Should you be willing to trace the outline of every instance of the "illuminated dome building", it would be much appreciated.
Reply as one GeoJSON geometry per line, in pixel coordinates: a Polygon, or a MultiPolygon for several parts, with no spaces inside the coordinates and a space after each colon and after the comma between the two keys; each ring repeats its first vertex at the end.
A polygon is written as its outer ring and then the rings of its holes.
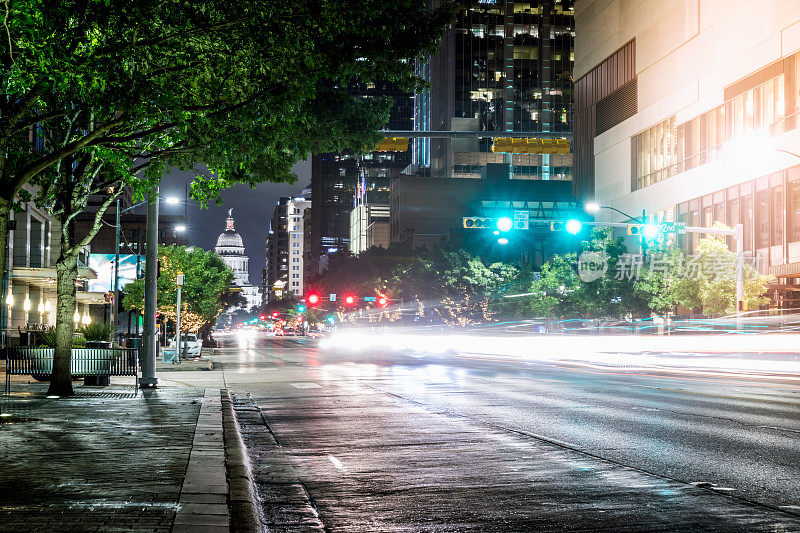
{"type": "Polygon", "coordinates": [[[229,209],[225,231],[219,235],[215,247],[215,251],[233,272],[234,276],[233,283],[241,288],[242,294],[247,299],[246,310],[261,304],[260,289],[256,286],[251,285],[249,279],[249,259],[245,254],[245,249],[241,235],[235,231],[232,209],[229,209]]]}

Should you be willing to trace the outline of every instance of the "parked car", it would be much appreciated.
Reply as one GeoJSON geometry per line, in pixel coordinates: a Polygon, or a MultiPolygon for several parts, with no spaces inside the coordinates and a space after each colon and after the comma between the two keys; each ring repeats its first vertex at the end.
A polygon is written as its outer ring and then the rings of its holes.
{"type": "MultiPolygon", "coordinates": [[[[186,356],[191,357],[198,357],[201,355],[202,347],[202,340],[195,334],[190,333],[188,334],[182,334],[181,339],[182,343],[181,350],[183,350],[183,344],[186,343],[186,356]]],[[[175,336],[170,341],[170,346],[175,346],[175,336]]]]}

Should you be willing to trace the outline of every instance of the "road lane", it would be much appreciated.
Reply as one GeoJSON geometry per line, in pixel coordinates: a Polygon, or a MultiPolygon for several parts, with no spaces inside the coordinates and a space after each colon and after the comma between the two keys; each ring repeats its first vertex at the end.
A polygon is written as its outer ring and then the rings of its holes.
{"type": "Polygon", "coordinates": [[[452,530],[557,530],[578,528],[615,530],[692,529],[702,526],[714,530],[800,530],[795,514],[800,508],[798,391],[797,384],[648,375],[476,359],[451,355],[416,356],[386,352],[338,353],[321,351],[311,342],[287,337],[219,351],[227,385],[243,399],[250,392],[261,416],[281,445],[274,448],[257,424],[243,426],[252,430],[248,442],[263,490],[274,495],[277,487],[301,486],[308,512],[298,514],[285,507],[283,514],[341,530],[434,530],[443,525],[452,530]],[[716,492],[688,483],[703,482],[717,484],[716,492]]]}

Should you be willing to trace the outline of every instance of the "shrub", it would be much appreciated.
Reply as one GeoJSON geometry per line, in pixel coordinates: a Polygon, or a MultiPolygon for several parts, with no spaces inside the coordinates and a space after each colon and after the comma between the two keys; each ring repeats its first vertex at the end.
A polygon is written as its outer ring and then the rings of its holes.
{"type": "Polygon", "coordinates": [[[40,338],[43,344],[50,348],[54,348],[56,343],[56,338],[55,327],[49,326],[42,330],[40,334],[40,338]]]}
{"type": "Polygon", "coordinates": [[[102,322],[98,322],[83,326],[79,331],[83,334],[84,339],[87,341],[108,341],[111,333],[111,327],[109,324],[102,322]]]}

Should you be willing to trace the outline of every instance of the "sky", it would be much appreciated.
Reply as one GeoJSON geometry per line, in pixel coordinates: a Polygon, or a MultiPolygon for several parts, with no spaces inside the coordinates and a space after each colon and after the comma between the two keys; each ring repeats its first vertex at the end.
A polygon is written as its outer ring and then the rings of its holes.
{"type": "MultiPolygon", "coordinates": [[[[294,185],[282,183],[263,183],[252,189],[246,185],[237,185],[222,193],[223,203],[219,205],[212,204],[206,209],[201,209],[197,203],[190,199],[186,205],[188,217],[188,241],[190,245],[202,247],[207,250],[213,250],[217,237],[224,231],[228,208],[233,208],[235,229],[242,237],[249,260],[249,277],[252,284],[260,285],[261,273],[266,261],[266,240],[269,222],[276,204],[281,196],[297,196],[311,181],[311,164],[310,159],[296,165],[293,169],[299,178],[294,185]]],[[[162,197],[175,196],[184,199],[186,186],[193,176],[187,172],[174,171],[162,179],[160,190],[162,197]]],[[[160,209],[163,214],[183,214],[184,204],[170,206],[162,203],[160,209]]]]}

